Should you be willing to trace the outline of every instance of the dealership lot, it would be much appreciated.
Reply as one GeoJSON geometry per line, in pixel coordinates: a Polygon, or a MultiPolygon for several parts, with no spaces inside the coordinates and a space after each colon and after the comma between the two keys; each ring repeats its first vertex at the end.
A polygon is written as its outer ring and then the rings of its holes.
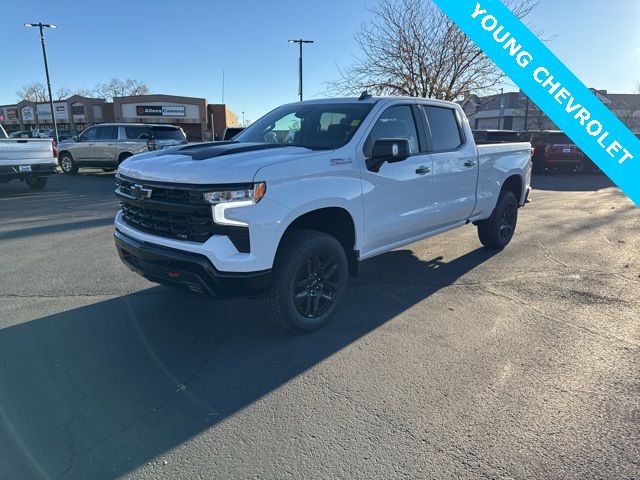
{"type": "Polygon", "coordinates": [[[258,300],[214,300],[180,293],[148,283],[121,265],[113,245],[111,223],[117,209],[113,174],[87,171],[77,176],[55,176],[44,191],[34,193],[18,182],[0,185],[0,409],[0,478],[428,478],[640,478],[640,427],[640,217],[635,206],[601,175],[535,177],[533,203],[522,210],[516,235],[507,250],[497,253],[482,249],[472,226],[364,262],[360,278],[352,280],[344,307],[328,328],[295,337],[269,324],[258,300]]]}

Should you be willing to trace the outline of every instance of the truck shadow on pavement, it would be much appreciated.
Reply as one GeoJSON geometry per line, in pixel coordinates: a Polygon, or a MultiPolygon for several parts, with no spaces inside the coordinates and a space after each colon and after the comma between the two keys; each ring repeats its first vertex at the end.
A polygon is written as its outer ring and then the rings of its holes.
{"type": "Polygon", "coordinates": [[[142,466],[229,417],[389,321],[408,308],[450,284],[497,253],[480,247],[446,263],[440,257],[426,262],[419,259],[407,250],[394,251],[363,263],[361,276],[352,282],[339,314],[326,328],[304,335],[292,335],[275,328],[265,317],[259,300],[213,300],[158,287],[59,313],[0,330],[0,447],[4,458],[0,459],[0,478],[115,478],[142,466]]]}

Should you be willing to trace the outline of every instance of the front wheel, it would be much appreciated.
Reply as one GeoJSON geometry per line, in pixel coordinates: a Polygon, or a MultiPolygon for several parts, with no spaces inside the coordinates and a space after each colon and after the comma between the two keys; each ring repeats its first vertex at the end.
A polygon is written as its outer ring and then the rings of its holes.
{"type": "Polygon", "coordinates": [[[31,189],[36,190],[41,190],[46,186],[48,181],[47,177],[46,177],[27,176],[25,180],[27,184],[31,189]]]}
{"type": "Polygon", "coordinates": [[[317,329],[327,323],[336,310],[343,297],[347,287],[348,265],[345,251],[341,243],[331,235],[321,232],[309,230],[299,230],[288,235],[276,259],[273,272],[271,287],[265,298],[266,309],[270,316],[277,324],[290,331],[301,332],[317,329]]]}
{"type": "Polygon", "coordinates": [[[516,229],[518,213],[518,203],[514,194],[510,191],[501,191],[495,208],[491,215],[488,219],[478,222],[478,235],[481,242],[484,246],[491,248],[502,249],[506,247],[512,239],[516,229]]]}
{"type": "Polygon", "coordinates": [[[65,152],[59,157],[60,166],[65,174],[77,174],[78,168],[73,159],[70,153],[65,152]]]}

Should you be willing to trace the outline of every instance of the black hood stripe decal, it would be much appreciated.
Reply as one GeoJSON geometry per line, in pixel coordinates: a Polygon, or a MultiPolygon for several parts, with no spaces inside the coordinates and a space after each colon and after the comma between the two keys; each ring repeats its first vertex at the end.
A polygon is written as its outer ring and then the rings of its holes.
{"type": "Polygon", "coordinates": [[[168,155],[177,154],[189,156],[194,160],[205,160],[221,156],[233,154],[257,151],[279,148],[285,148],[289,145],[275,144],[247,143],[241,143],[240,142],[215,142],[186,146],[182,148],[172,150],[161,153],[168,155]]]}

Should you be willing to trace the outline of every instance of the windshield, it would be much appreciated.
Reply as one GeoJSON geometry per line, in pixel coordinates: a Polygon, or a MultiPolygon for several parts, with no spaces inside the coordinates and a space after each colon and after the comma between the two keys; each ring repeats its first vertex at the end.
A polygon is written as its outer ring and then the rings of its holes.
{"type": "Polygon", "coordinates": [[[372,107],[373,103],[340,103],[332,104],[322,103],[320,104],[298,104],[281,107],[267,114],[240,133],[234,140],[241,142],[249,142],[292,145],[313,149],[336,149],[346,144],[353,136],[372,107]]]}

